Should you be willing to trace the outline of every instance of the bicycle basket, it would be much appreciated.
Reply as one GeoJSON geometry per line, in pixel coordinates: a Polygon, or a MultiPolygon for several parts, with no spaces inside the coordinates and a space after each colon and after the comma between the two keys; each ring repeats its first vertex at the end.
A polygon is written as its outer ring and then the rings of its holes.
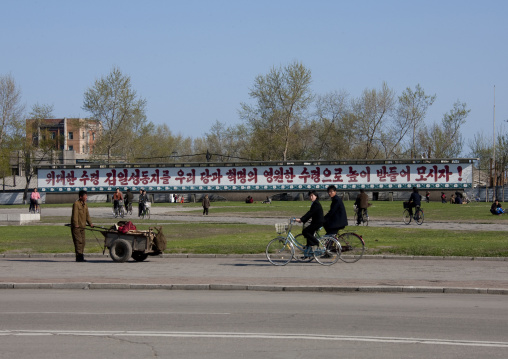
{"type": "Polygon", "coordinates": [[[282,234],[286,232],[288,228],[288,224],[286,223],[276,223],[275,226],[276,231],[278,234],[282,234]]]}
{"type": "Polygon", "coordinates": [[[151,202],[145,202],[145,206],[146,208],[150,208],[151,206],[151,202]]]}
{"type": "Polygon", "coordinates": [[[406,208],[410,208],[409,202],[405,201],[404,203],[403,201],[403,208],[408,209],[406,208]]]}

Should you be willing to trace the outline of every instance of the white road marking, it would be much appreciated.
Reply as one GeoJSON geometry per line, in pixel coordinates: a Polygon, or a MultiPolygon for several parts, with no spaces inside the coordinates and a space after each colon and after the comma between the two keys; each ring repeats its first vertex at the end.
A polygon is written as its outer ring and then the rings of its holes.
{"type": "Polygon", "coordinates": [[[232,313],[223,313],[219,312],[215,313],[205,312],[121,312],[107,313],[103,312],[99,313],[85,312],[61,312],[63,311],[55,312],[47,311],[43,312],[39,311],[28,312],[27,310],[22,312],[0,312],[0,315],[32,315],[36,314],[43,315],[55,315],[59,314],[70,315],[96,315],[100,316],[109,315],[229,315],[232,313]]]}
{"type": "Polygon", "coordinates": [[[405,344],[422,344],[463,346],[508,348],[508,342],[479,341],[461,340],[452,340],[425,338],[382,337],[356,336],[326,335],[298,334],[256,333],[209,332],[167,332],[145,331],[89,331],[47,330],[0,330],[0,336],[60,336],[64,335],[69,336],[120,337],[162,337],[185,338],[212,338],[235,339],[272,339],[279,340],[283,339],[310,340],[343,341],[352,341],[405,344]]]}

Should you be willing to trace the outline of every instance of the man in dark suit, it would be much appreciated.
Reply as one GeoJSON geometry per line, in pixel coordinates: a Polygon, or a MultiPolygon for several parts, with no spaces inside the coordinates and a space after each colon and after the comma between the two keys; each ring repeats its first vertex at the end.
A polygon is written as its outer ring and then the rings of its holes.
{"type": "Polygon", "coordinates": [[[324,223],[323,227],[325,228],[327,234],[337,234],[339,230],[345,228],[348,224],[347,216],[345,208],[342,200],[337,195],[335,186],[331,184],[327,189],[328,194],[331,198],[332,201],[329,212],[324,216],[324,223]]]}

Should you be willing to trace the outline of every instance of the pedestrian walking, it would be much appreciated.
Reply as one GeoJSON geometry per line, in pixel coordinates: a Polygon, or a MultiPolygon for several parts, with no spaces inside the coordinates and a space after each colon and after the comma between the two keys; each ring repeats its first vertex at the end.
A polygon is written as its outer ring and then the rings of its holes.
{"type": "Polygon", "coordinates": [[[203,211],[203,215],[208,215],[210,205],[210,201],[208,195],[205,195],[202,201],[203,211]]]}

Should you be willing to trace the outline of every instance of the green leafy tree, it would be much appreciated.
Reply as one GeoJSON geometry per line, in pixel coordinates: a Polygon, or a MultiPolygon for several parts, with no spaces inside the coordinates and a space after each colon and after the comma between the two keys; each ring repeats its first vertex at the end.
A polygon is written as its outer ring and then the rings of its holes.
{"type": "Polygon", "coordinates": [[[461,128],[465,123],[468,115],[470,111],[467,107],[466,103],[461,103],[460,101],[456,101],[453,106],[453,109],[444,115],[441,124],[433,124],[429,130],[423,126],[420,136],[421,147],[426,150],[427,157],[434,158],[450,158],[459,157],[462,151],[464,143],[461,132],[461,128]]]}
{"type": "Polygon", "coordinates": [[[266,75],[257,76],[249,94],[257,103],[253,106],[243,103],[241,105],[240,117],[246,121],[252,134],[251,153],[254,159],[269,160],[287,160],[293,157],[293,150],[298,144],[298,135],[301,131],[307,114],[307,110],[313,98],[310,88],[311,80],[311,71],[300,63],[294,62],[284,67],[274,68],[266,75]]]}
{"type": "Polygon", "coordinates": [[[315,103],[315,118],[310,124],[306,132],[308,136],[304,136],[309,142],[306,151],[310,155],[310,159],[322,160],[346,159],[351,157],[351,149],[354,145],[355,138],[353,132],[353,119],[350,113],[349,94],[344,91],[334,91],[326,94],[317,96],[315,103]]]}
{"type": "Polygon", "coordinates": [[[21,101],[21,90],[11,75],[2,75],[0,78],[0,177],[4,178],[10,174],[10,164],[9,160],[11,156],[11,152],[19,148],[19,142],[17,139],[17,135],[23,126],[23,116],[25,108],[21,101]]]}
{"type": "Polygon", "coordinates": [[[384,155],[383,150],[386,137],[385,124],[387,123],[395,109],[395,95],[393,90],[384,82],[380,90],[372,89],[366,89],[358,100],[353,101],[353,111],[355,118],[354,126],[355,128],[355,134],[358,140],[358,145],[362,148],[359,152],[363,154],[358,158],[367,159],[379,158],[384,155]]]}
{"type": "Polygon", "coordinates": [[[423,124],[428,108],[432,105],[436,98],[436,95],[426,95],[422,87],[417,83],[414,92],[411,88],[407,87],[398,99],[398,120],[394,128],[395,131],[400,134],[394,142],[397,147],[409,132],[411,134],[411,138],[409,147],[411,156],[413,159],[419,151],[417,151],[417,140],[419,129],[423,124]]]}
{"type": "Polygon", "coordinates": [[[83,109],[89,112],[92,118],[101,121],[102,125],[102,130],[96,143],[94,149],[94,153],[106,153],[108,163],[112,161],[112,156],[124,157],[125,153],[131,146],[133,142],[133,134],[146,124],[146,117],[145,112],[146,104],[146,100],[138,97],[136,92],[132,88],[130,76],[123,75],[119,68],[114,67],[108,75],[95,81],[94,85],[85,92],[84,97],[83,109]]]}
{"type": "Polygon", "coordinates": [[[33,105],[29,116],[31,121],[27,121],[26,130],[18,135],[21,140],[22,146],[21,150],[24,161],[24,165],[25,185],[23,197],[24,202],[26,203],[28,195],[29,186],[32,179],[37,174],[37,166],[43,162],[48,160],[55,149],[55,145],[58,139],[52,139],[47,131],[41,128],[41,123],[43,119],[52,118],[54,109],[53,105],[37,104],[33,105]]]}

